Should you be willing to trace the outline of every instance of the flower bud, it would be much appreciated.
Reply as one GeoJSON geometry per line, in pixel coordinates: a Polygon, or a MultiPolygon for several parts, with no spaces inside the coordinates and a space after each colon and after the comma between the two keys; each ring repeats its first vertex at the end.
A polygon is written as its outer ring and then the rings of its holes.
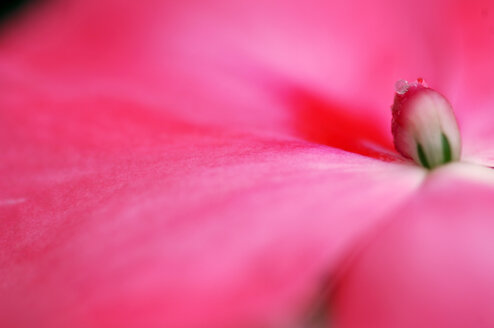
{"type": "Polygon", "coordinates": [[[414,160],[418,164],[429,169],[460,159],[461,147],[461,138],[457,122],[451,105],[446,98],[436,91],[428,87],[423,79],[419,78],[416,82],[409,83],[403,80],[398,81],[395,86],[396,90],[392,111],[392,132],[394,139],[394,144],[397,151],[407,158],[414,160]]]}

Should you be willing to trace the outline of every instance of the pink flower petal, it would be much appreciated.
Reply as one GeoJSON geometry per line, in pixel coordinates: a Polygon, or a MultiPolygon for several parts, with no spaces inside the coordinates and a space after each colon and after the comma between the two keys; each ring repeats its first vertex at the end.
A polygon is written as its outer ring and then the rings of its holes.
{"type": "Polygon", "coordinates": [[[414,327],[458,328],[463,327],[492,327],[494,323],[492,308],[494,301],[494,261],[492,255],[494,248],[493,238],[494,230],[493,214],[494,176],[491,169],[462,164],[454,164],[433,172],[421,189],[420,193],[390,217],[394,221],[374,237],[355,259],[340,283],[334,302],[334,312],[338,327],[377,327],[381,328],[414,327]]]}
{"type": "Polygon", "coordinates": [[[409,196],[425,174],[418,168],[379,161],[307,142],[189,125],[155,113],[145,98],[87,94],[67,99],[17,85],[2,102],[3,113],[1,146],[3,150],[0,208],[1,226],[1,292],[2,326],[15,325],[21,326],[41,322],[51,327],[158,326],[237,326],[241,324],[279,322],[300,314],[325,277],[356,238],[409,196]]]}
{"type": "MultiPolygon", "coordinates": [[[[375,131],[363,137],[390,150],[389,107],[392,101],[394,81],[403,78],[412,80],[420,76],[425,77],[434,88],[446,95],[452,103],[465,136],[465,157],[479,162],[494,156],[486,151],[489,143],[479,146],[491,129],[485,114],[492,106],[490,90],[492,71],[492,4],[487,0],[464,1],[416,1],[412,4],[387,0],[375,1],[285,1],[281,3],[274,1],[142,1],[124,4],[120,1],[73,1],[53,1],[32,11],[21,24],[12,24],[11,31],[0,39],[0,70],[11,70],[14,66],[28,71],[20,72],[36,84],[55,83],[66,92],[77,92],[82,87],[139,93],[158,103],[160,111],[168,111],[190,122],[232,125],[298,135],[301,127],[317,123],[313,120],[303,123],[311,114],[300,117],[300,108],[322,103],[316,110],[362,118],[362,122],[371,122],[375,131]]],[[[339,136],[336,146],[367,154],[360,146],[350,145],[339,136]]],[[[348,134],[361,132],[360,124],[348,130],[348,134]]],[[[334,140],[334,135],[330,134],[316,140],[334,140]]],[[[346,125],[337,122],[329,128],[346,125]]]]}

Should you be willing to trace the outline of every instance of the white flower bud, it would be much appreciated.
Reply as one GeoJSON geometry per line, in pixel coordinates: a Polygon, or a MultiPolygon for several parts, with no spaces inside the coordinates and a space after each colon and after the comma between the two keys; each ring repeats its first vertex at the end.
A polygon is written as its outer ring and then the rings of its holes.
{"type": "Polygon", "coordinates": [[[413,160],[418,164],[429,169],[460,159],[461,149],[461,139],[458,125],[452,107],[446,98],[436,91],[428,87],[421,78],[412,83],[401,80],[396,83],[396,92],[392,109],[392,130],[395,147],[402,155],[413,160]]]}

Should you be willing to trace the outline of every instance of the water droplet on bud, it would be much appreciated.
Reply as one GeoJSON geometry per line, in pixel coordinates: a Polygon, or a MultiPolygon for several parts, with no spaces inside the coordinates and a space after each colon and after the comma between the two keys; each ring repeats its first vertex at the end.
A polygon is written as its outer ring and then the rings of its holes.
{"type": "Polygon", "coordinates": [[[405,94],[407,91],[409,87],[409,85],[407,81],[405,80],[398,80],[395,84],[395,89],[396,93],[401,94],[405,94]]]}

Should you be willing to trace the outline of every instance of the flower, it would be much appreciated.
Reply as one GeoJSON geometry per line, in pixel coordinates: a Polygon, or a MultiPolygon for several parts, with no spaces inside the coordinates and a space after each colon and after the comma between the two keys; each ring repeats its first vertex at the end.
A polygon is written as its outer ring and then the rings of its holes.
{"type": "Polygon", "coordinates": [[[494,193],[492,131],[492,4],[483,0],[353,1],[249,1],[237,0],[185,1],[51,0],[34,5],[4,26],[0,39],[0,147],[2,151],[0,169],[0,326],[7,327],[283,327],[298,322],[314,304],[314,296],[329,287],[328,306],[335,327],[492,327],[494,291],[493,232],[494,193]],[[397,79],[422,76],[452,102],[462,133],[462,162],[439,167],[430,172],[402,158],[393,150],[390,126],[393,85],[397,79]]]}

